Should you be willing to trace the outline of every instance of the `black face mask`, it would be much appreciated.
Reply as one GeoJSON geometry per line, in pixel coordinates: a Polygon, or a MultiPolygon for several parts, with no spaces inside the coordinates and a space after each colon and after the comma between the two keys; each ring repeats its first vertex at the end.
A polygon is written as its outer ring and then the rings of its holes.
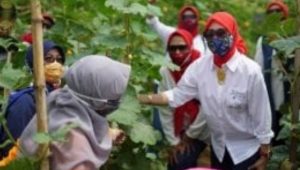
{"type": "Polygon", "coordinates": [[[105,105],[100,109],[102,110],[96,110],[97,113],[102,116],[105,117],[110,114],[117,110],[119,107],[120,101],[118,100],[109,100],[103,104],[105,105]]]}

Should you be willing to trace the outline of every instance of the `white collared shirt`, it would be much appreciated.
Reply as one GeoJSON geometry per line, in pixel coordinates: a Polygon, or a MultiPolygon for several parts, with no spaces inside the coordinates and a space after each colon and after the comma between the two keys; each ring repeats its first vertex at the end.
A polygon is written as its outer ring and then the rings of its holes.
{"type": "Polygon", "coordinates": [[[217,80],[216,69],[213,63],[213,56],[207,56],[197,60],[190,65],[176,87],[170,91],[164,92],[168,98],[170,107],[177,107],[194,98],[200,99],[207,124],[211,133],[211,140],[214,151],[220,161],[222,161],[225,153],[225,147],[230,154],[234,163],[237,164],[245,160],[254,154],[259,148],[261,144],[269,144],[273,134],[271,127],[271,113],[268,95],[261,70],[258,64],[237,51],[234,55],[224,66],[226,78],[224,84],[220,85],[217,80]]]}

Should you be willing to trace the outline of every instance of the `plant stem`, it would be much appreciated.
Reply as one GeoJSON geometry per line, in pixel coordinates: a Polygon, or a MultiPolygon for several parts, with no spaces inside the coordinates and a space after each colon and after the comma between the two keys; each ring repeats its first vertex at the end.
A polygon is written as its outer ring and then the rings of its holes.
{"type": "MultiPolygon", "coordinates": [[[[33,64],[34,76],[35,98],[36,104],[37,128],[37,133],[44,133],[48,132],[48,124],[46,110],[46,104],[45,83],[44,68],[43,45],[43,37],[42,22],[41,5],[39,0],[31,0],[32,25],[33,44],[33,48],[34,62],[33,64]]],[[[38,148],[37,155],[42,161],[41,166],[41,170],[49,170],[49,163],[47,155],[48,151],[48,144],[40,144],[38,148]]]]}
{"type": "Polygon", "coordinates": [[[129,14],[125,14],[125,18],[124,16],[125,20],[124,25],[126,31],[126,35],[127,43],[128,41],[129,45],[127,45],[126,49],[126,53],[124,59],[124,63],[127,63],[127,65],[130,61],[129,56],[131,53],[131,45],[130,30],[130,18],[129,14]]]}
{"type": "MultiPolygon", "coordinates": [[[[296,133],[296,128],[295,128],[298,122],[299,118],[300,97],[300,75],[299,77],[300,69],[300,49],[296,49],[295,56],[295,61],[294,65],[295,71],[295,75],[294,79],[295,81],[293,86],[291,98],[292,108],[292,124],[291,137],[290,156],[290,161],[292,164],[292,170],[296,170],[298,169],[297,154],[297,149],[298,141],[294,134],[296,133]]],[[[297,15],[298,23],[298,35],[300,35],[300,0],[297,0],[296,3],[297,3],[298,11],[298,17],[297,15]]]]}

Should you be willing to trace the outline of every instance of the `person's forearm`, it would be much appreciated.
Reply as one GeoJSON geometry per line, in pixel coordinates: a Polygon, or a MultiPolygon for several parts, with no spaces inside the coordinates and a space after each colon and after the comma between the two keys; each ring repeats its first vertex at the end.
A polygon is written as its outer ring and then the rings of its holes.
{"type": "Polygon", "coordinates": [[[165,94],[161,93],[157,94],[140,95],[138,96],[138,100],[142,103],[144,104],[155,105],[167,105],[169,101],[167,96],[165,94]]]}
{"type": "Polygon", "coordinates": [[[261,144],[260,149],[260,155],[268,158],[270,157],[271,149],[271,145],[269,144],[261,144]]]}

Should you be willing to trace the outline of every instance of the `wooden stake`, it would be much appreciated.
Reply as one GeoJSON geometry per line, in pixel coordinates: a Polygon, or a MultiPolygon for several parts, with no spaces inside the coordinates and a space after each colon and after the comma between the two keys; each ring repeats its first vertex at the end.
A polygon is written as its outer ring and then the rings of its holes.
{"type": "MultiPolygon", "coordinates": [[[[291,98],[292,110],[292,126],[293,128],[291,132],[291,138],[290,157],[290,161],[292,164],[292,170],[298,170],[297,149],[298,142],[296,136],[293,134],[296,134],[296,130],[294,128],[297,124],[299,120],[300,97],[300,49],[297,49],[295,53],[295,64],[294,62],[295,70],[295,81],[293,86],[292,87],[292,94],[291,98]]],[[[298,14],[298,35],[300,35],[300,0],[297,0],[298,14]]]]}
{"type": "MultiPolygon", "coordinates": [[[[36,107],[37,121],[37,132],[40,133],[48,132],[48,125],[46,107],[45,81],[44,71],[44,67],[43,44],[43,33],[42,22],[41,5],[39,0],[31,0],[32,25],[33,51],[34,58],[33,62],[33,66],[35,94],[36,107]]],[[[41,170],[49,170],[48,153],[48,144],[41,144],[38,149],[37,156],[42,159],[41,170]]]]}

